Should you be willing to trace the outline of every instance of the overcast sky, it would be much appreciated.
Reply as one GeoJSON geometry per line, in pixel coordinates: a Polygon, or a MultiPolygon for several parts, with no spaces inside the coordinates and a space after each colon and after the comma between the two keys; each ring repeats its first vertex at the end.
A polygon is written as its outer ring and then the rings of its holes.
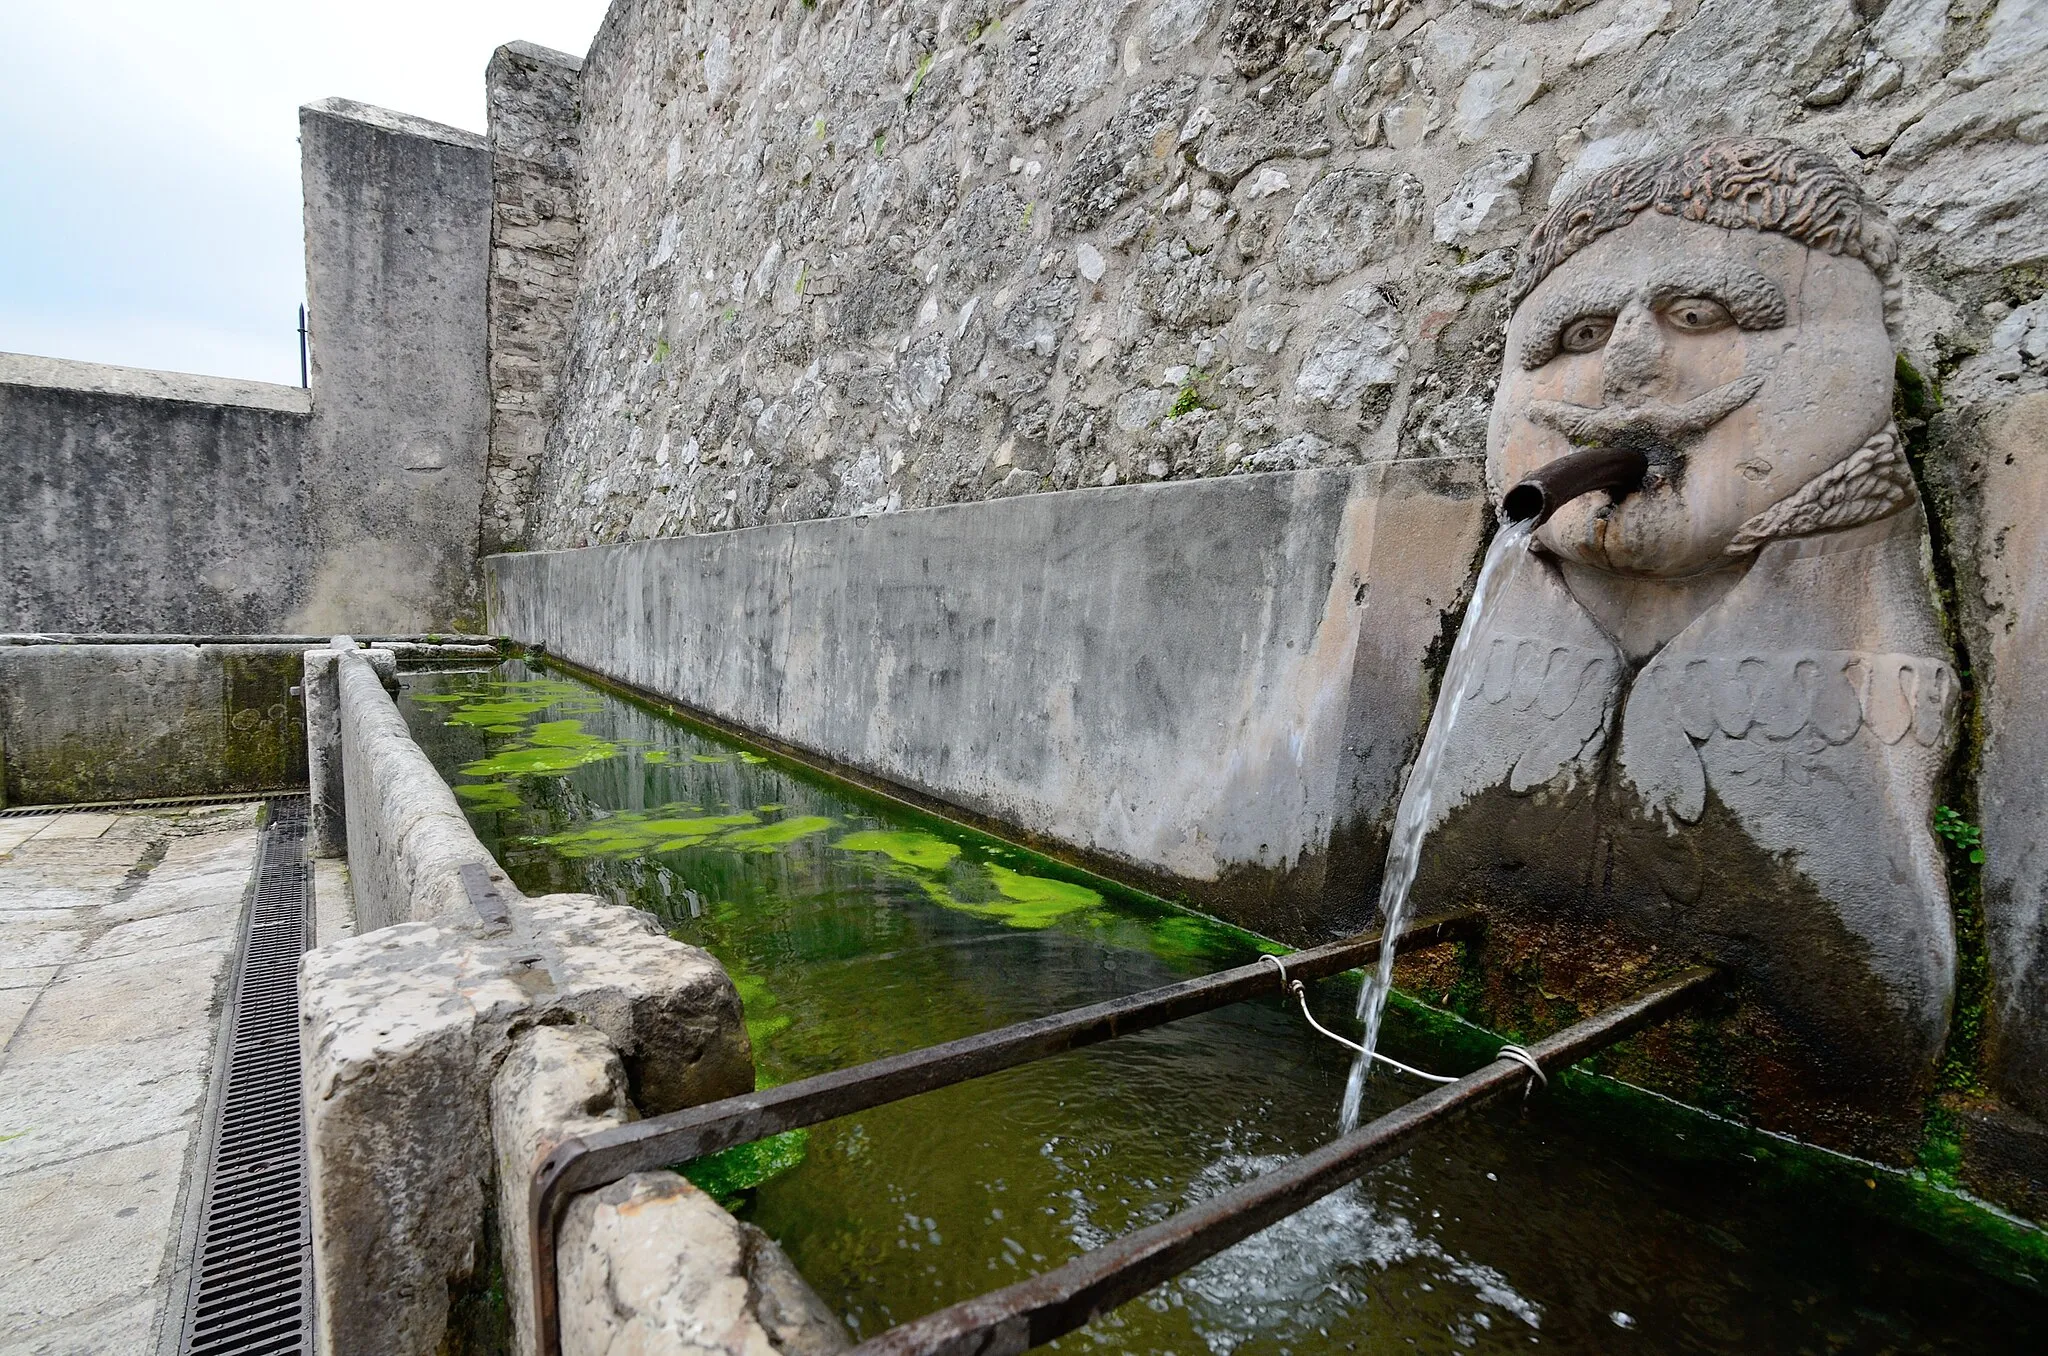
{"type": "Polygon", "coordinates": [[[493,49],[516,38],[583,55],[607,7],[604,0],[0,0],[0,350],[297,384],[296,310],[304,295],[296,108],[324,96],[344,96],[481,132],[484,128],[483,72],[493,49]]]}

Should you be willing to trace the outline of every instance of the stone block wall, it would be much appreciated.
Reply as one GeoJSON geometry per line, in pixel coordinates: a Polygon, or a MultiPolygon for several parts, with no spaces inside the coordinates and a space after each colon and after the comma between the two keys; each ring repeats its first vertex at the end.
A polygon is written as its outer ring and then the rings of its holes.
{"type": "Polygon", "coordinates": [[[527,43],[511,43],[495,52],[486,75],[492,190],[488,305],[490,414],[490,449],[482,512],[482,549],[486,554],[516,546],[525,534],[526,515],[560,384],[575,293],[580,242],[575,179],[578,162],[578,59],[527,43]]]}
{"type": "Polygon", "coordinates": [[[315,430],[302,490],[309,538],[305,591],[288,625],[317,632],[452,628],[475,609],[474,576],[490,414],[486,370],[486,281],[491,197],[490,158],[481,136],[343,99],[328,99],[300,109],[315,430]]]}
{"type": "Polygon", "coordinates": [[[311,320],[311,390],[4,354],[0,358],[0,631],[126,633],[406,632],[456,629],[476,608],[475,580],[490,403],[485,374],[485,289],[490,231],[491,164],[481,137],[341,99],[301,109],[307,273],[311,320]]]}
{"type": "Polygon", "coordinates": [[[1720,133],[1783,134],[1853,167],[1906,235],[1901,314],[1907,359],[1939,381],[1977,350],[2015,372],[2040,368],[2008,312],[2039,297],[2048,237],[2041,70],[2048,20],[2031,0],[1345,0],[900,0],[896,3],[617,0],[581,74],[583,264],[563,398],[526,544],[574,546],[1108,483],[1404,459],[1479,459],[1513,252],[1535,217],[1574,180],[1610,164],[1720,133]]]}

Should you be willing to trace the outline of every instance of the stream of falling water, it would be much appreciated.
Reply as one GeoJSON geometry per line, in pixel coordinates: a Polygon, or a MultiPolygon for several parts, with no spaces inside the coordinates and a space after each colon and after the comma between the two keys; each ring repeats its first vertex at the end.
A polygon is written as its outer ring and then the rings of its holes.
{"type": "Polygon", "coordinates": [[[1463,624],[1446,667],[1438,699],[1398,809],[1384,870],[1378,909],[1385,941],[1375,974],[1361,986],[1357,1013],[1363,1024],[1362,1048],[1351,1069],[1342,1103],[1340,1125],[1346,1134],[1357,1127],[1363,1095],[1393,978],[1394,942],[1406,927],[1421,846],[1429,825],[1436,782],[1444,752],[1471,682],[1471,669],[1478,660],[1476,638],[1489,630],[1492,615],[1527,556],[1533,523],[1516,521],[1502,527],[1489,547],[1463,624]]]}

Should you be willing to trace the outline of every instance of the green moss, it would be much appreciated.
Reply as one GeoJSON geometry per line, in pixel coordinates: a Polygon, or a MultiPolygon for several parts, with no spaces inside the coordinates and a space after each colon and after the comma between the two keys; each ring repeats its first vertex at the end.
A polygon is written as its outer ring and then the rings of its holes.
{"type": "Polygon", "coordinates": [[[797,1129],[747,1144],[737,1146],[681,1166],[679,1170],[683,1176],[715,1198],[720,1205],[729,1209],[748,1192],[800,1165],[808,1154],[808,1131],[797,1129]]]}
{"type": "Polygon", "coordinates": [[[671,347],[668,340],[664,337],[658,339],[653,350],[652,361],[657,364],[663,364],[670,355],[671,347]]]}
{"type": "Polygon", "coordinates": [[[928,871],[942,870],[961,854],[959,845],[932,834],[916,831],[867,830],[850,834],[838,840],[835,846],[848,851],[882,853],[902,865],[928,871]]]}

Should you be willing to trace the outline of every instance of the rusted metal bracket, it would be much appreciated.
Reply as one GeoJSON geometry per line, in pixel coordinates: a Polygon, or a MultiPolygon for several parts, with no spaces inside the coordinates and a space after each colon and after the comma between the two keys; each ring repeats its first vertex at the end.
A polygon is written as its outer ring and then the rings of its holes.
{"type": "MultiPolygon", "coordinates": [[[[1439,1088],[1269,1173],[1047,1272],[893,1328],[854,1348],[850,1356],[1012,1356],[1065,1335],[1312,1203],[1410,1148],[1423,1132],[1458,1121],[1486,1104],[1522,1090],[1539,1075],[1515,1057],[1504,1056],[1455,1083],[1439,1088]]],[[[1698,1000],[1718,978],[1710,968],[1686,972],[1525,1050],[1544,1071],[1557,1072],[1698,1000]]]]}
{"type": "MultiPolygon", "coordinates": [[[[558,1144],[536,1168],[530,1191],[535,1332],[540,1356],[561,1356],[556,1246],[562,1219],[574,1195],[613,1183],[632,1173],[677,1164],[770,1136],[925,1093],[1259,996],[1275,987],[1271,967],[1257,962],[1205,976],[694,1108],[630,1123],[558,1144]]],[[[1285,971],[1291,977],[1317,980],[1378,961],[1383,939],[1375,932],[1290,954],[1285,971]]],[[[1396,950],[1404,952],[1477,937],[1484,928],[1481,914],[1468,912],[1416,922],[1397,939],[1396,950]]]]}

